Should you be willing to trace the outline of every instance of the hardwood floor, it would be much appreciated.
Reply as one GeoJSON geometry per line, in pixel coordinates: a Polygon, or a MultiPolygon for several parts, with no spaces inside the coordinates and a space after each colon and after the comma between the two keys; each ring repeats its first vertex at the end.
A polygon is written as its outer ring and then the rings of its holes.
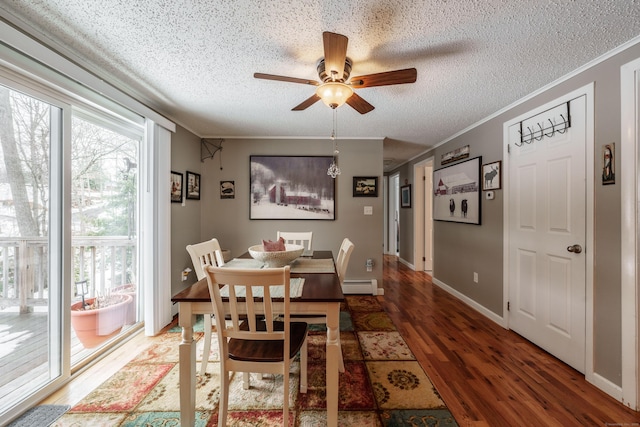
{"type": "MultiPolygon", "coordinates": [[[[383,286],[386,293],[379,299],[423,367],[460,426],[487,427],[538,426],[639,426],[640,412],[634,412],[585,381],[584,376],[516,334],[499,326],[432,283],[429,275],[411,270],[391,256],[385,256],[383,286]]],[[[87,394],[124,365],[146,346],[149,339],[140,334],[41,403],[75,405],[87,394]]]]}
{"type": "Polygon", "coordinates": [[[583,375],[511,331],[504,329],[440,288],[432,284],[430,275],[420,272],[414,272],[391,256],[384,256],[384,296],[379,299],[423,367],[460,426],[485,426],[489,427],[514,426],[639,426],[640,412],[632,411],[588,383],[583,375]]]}

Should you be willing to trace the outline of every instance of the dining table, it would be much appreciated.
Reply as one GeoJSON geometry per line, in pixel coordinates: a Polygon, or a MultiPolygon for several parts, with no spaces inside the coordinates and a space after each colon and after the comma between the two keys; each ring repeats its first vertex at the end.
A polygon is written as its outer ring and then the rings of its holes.
{"type": "MultiPolygon", "coordinates": [[[[344,299],[340,281],[337,274],[331,251],[314,250],[311,256],[297,258],[291,264],[291,278],[303,278],[304,282],[301,294],[290,299],[290,314],[301,315],[326,316],[327,335],[326,346],[326,386],[327,426],[338,427],[339,364],[340,360],[339,325],[340,306],[344,299]]],[[[180,413],[181,426],[193,426],[195,422],[196,380],[196,343],[193,338],[193,328],[197,315],[212,315],[213,311],[206,278],[205,277],[172,297],[172,302],[178,304],[179,312],[178,324],[182,328],[181,341],[179,345],[180,413]]],[[[225,264],[229,267],[251,268],[253,260],[247,252],[225,264]]],[[[253,268],[263,268],[259,263],[253,262],[253,268]]]]}

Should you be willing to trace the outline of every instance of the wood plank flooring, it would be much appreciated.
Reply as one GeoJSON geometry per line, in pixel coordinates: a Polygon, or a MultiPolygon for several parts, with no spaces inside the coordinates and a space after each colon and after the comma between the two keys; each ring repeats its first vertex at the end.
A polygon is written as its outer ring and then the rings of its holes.
{"type": "Polygon", "coordinates": [[[632,411],[587,382],[582,374],[547,353],[520,336],[499,326],[445,291],[431,283],[431,276],[422,272],[414,272],[391,256],[384,256],[384,296],[379,299],[456,419],[460,426],[488,427],[515,426],[589,426],[640,425],[640,412],[632,411]]]}
{"type": "MultiPolygon", "coordinates": [[[[458,422],[463,427],[564,426],[640,426],[640,413],[629,409],[585,381],[584,376],[511,331],[505,330],[432,283],[429,275],[411,270],[391,256],[385,256],[383,286],[386,294],[379,299],[458,422]]],[[[120,368],[146,346],[148,338],[140,334],[41,403],[74,405],[94,388],[120,368]]]]}

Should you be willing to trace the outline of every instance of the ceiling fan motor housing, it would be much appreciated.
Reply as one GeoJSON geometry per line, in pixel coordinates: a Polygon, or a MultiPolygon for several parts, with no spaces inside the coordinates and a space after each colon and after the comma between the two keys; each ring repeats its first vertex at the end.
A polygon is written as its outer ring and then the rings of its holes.
{"type": "Polygon", "coordinates": [[[317,67],[318,75],[320,80],[325,83],[329,81],[335,81],[343,83],[347,81],[350,75],[352,68],[352,63],[351,59],[347,57],[345,60],[344,70],[342,78],[334,78],[325,68],[325,59],[321,58],[318,62],[317,67]]]}

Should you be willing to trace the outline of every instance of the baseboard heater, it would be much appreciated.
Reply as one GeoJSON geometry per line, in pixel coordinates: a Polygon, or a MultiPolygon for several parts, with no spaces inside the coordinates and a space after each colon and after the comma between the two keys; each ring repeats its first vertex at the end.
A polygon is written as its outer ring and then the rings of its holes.
{"type": "Polygon", "coordinates": [[[344,294],[365,294],[378,295],[378,288],[376,279],[360,279],[362,280],[354,279],[349,280],[347,279],[343,281],[342,289],[344,294]]]}

